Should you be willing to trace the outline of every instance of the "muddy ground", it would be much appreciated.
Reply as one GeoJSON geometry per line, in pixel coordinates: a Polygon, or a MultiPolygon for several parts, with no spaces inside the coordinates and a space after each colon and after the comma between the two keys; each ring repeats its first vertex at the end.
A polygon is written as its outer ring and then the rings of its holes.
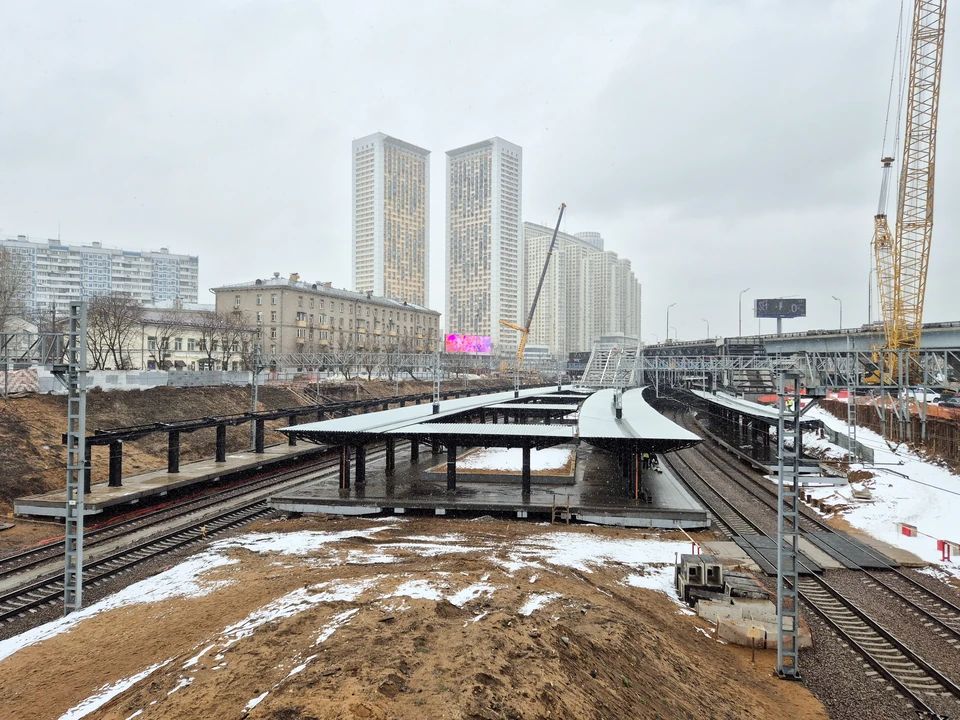
{"type": "Polygon", "coordinates": [[[826,719],[822,706],[799,684],[778,681],[772,671],[776,653],[761,650],[752,664],[750,650],[714,642],[711,629],[663,593],[624,584],[626,569],[613,563],[587,570],[563,566],[515,567],[504,561],[511,548],[531,537],[558,531],[571,548],[598,538],[638,538],[642,533],[609,528],[541,525],[514,521],[423,518],[401,523],[308,517],[266,521],[254,531],[339,533],[340,541],[297,556],[238,548],[224,551],[239,562],[211,569],[204,578],[224,585],[208,595],[124,606],[84,620],[67,633],[26,648],[0,662],[0,716],[34,720],[57,718],[106,686],[160,663],[168,663],[85,717],[111,719],[250,717],[274,720],[432,718],[492,720],[527,718],[775,718],[826,719]],[[234,627],[261,607],[300,589],[326,587],[328,593],[360,583],[377,587],[350,599],[315,603],[290,616],[270,620],[245,636],[234,627]],[[481,582],[497,589],[456,606],[445,599],[390,598],[391,588],[412,580],[443,581],[452,593],[464,584],[481,582]],[[456,538],[457,550],[430,555],[403,544],[443,534],[456,538]],[[557,596],[527,617],[517,611],[532,592],[557,596]],[[375,540],[360,534],[379,525],[375,540]]]}

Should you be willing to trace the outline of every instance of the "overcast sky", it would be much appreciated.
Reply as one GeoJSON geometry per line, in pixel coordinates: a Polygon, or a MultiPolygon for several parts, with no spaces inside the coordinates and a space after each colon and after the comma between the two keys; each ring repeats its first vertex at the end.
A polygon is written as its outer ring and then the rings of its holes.
{"type": "MultiPolygon", "coordinates": [[[[738,293],[744,289],[743,332],[757,332],[751,304],[754,297],[808,297],[808,318],[784,321],[784,331],[837,326],[841,297],[845,327],[866,323],[870,241],[879,188],[881,145],[899,7],[896,1],[670,2],[323,2],[289,1],[44,2],[4,0],[0,42],[0,233],[56,237],[59,225],[64,241],[198,254],[202,301],[213,301],[206,288],[281,272],[350,287],[350,141],[378,130],[431,150],[431,305],[443,310],[444,151],[496,135],[523,146],[523,219],[552,225],[559,202],[567,202],[565,231],[599,230],[611,249],[629,258],[642,285],[644,338],[664,340],[666,305],[681,340],[714,335],[736,334],[738,293]]],[[[936,215],[925,321],[960,320],[960,250],[955,239],[960,225],[960,15],[948,18],[938,141],[936,215]]]]}

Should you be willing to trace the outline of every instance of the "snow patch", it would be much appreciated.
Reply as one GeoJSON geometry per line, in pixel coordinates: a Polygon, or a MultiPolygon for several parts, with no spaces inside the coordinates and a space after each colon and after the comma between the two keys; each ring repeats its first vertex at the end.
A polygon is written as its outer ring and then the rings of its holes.
{"type": "Polygon", "coordinates": [[[518,614],[522,616],[529,616],[534,612],[545,606],[550,602],[563,596],[557,593],[550,592],[548,593],[532,593],[518,611],[518,614]]]}
{"type": "MultiPolygon", "coordinates": [[[[96,694],[86,699],[60,716],[59,720],[79,720],[103,706],[113,698],[125,691],[150,675],[157,670],[172,662],[173,658],[151,666],[139,673],[105,686],[96,694]]],[[[136,713],[130,717],[135,717],[136,713]]]]}
{"type": "Polygon", "coordinates": [[[245,711],[249,711],[256,707],[259,703],[267,697],[270,691],[269,690],[256,697],[248,701],[243,710],[245,711]]]}

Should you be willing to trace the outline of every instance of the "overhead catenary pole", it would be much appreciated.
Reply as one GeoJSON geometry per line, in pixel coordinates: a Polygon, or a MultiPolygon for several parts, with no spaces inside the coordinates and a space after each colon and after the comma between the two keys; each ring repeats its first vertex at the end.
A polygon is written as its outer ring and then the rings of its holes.
{"type": "Polygon", "coordinates": [[[799,475],[802,440],[800,424],[800,374],[795,372],[780,371],[778,386],[778,509],[777,534],[777,671],[781,678],[799,679],[799,570],[798,566],[799,544],[799,475]],[[792,440],[792,448],[788,448],[786,440],[792,440]]]}
{"type": "Polygon", "coordinates": [[[57,371],[65,374],[68,394],[65,535],[64,615],[80,609],[82,605],[84,506],[85,477],[87,470],[85,462],[87,343],[86,303],[82,302],[71,302],[69,308],[69,325],[66,367],[60,366],[57,371]]]}

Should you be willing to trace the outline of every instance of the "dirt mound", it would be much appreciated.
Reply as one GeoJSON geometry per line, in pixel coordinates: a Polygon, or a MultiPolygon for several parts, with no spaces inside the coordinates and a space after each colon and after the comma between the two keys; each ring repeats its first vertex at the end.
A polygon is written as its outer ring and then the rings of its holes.
{"type": "Polygon", "coordinates": [[[56,717],[99,694],[101,706],[86,716],[91,719],[241,717],[280,720],[435,718],[490,720],[529,718],[772,718],[788,713],[799,720],[822,720],[827,714],[800,684],[779,682],[771,672],[776,654],[763,651],[751,665],[749,650],[716,643],[704,622],[685,614],[666,594],[626,583],[622,563],[611,562],[588,569],[556,562],[548,555],[517,560],[516,550],[550,538],[551,547],[618,546],[638,535],[596,528],[551,528],[516,522],[483,523],[428,519],[390,525],[360,520],[301,520],[260,524],[262,533],[241,548],[267,543],[255,550],[224,550],[234,561],[206,572],[206,581],[222,584],[208,595],[127,605],[84,620],[68,632],[24,649],[0,662],[0,695],[22,720],[56,717]],[[275,551],[292,535],[284,530],[307,532],[309,550],[275,551]],[[339,540],[364,530],[379,543],[372,547],[339,540]],[[394,551],[417,544],[420,551],[401,555],[394,551]],[[97,657],[96,662],[75,664],[76,657],[97,657]],[[531,611],[530,598],[541,600],[531,611]]]}

